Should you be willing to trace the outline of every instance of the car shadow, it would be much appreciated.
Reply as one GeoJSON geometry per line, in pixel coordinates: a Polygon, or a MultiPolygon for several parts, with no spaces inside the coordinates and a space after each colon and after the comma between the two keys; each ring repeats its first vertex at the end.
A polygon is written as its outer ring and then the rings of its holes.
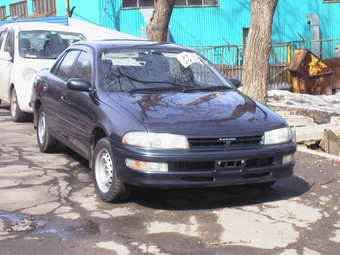
{"type": "Polygon", "coordinates": [[[89,172],[90,174],[91,169],[89,169],[89,162],[83,157],[79,154],[74,151],[63,144],[61,143],[59,143],[58,149],[53,153],[58,154],[64,154],[68,157],[73,159],[72,160],[76,161],[82,166],[86,168],[89,172]]]}
{"type": "Polygon", "coordinates": [[[6,111],[1,111],[0,114],[0,116],[10,116],[10,108],[9,104],[5,103],[6,102],[1,102],[0,106],[0,110],[4,110],[6,111]]]}
{"type": "MultiPolygon", "coordinates": [[[[309,183],[300,178],[296,175],[292,175],[291,177],[279,180],[275,184],[270,187],[262,188],[252,185],[227,186],[221,187],[197,188],[176,188],[168,189],[139,187],[134,186],[128,199],[120,204],[125,204],[134,203],[144,207],[160,210],[193,210],[212,209],[250,205],[265,203],[275,201],[285,200],[300,196],[310,190],[311,187],[309,183]]],[[[87,170],[89,175],[91,175],[91,171],[88,166],[88,161],[81,156],[65,146],[61,144],[58,149],[58,153],[63,153],[74,160],[78,162],[87,170]]]]}
{"type": "Polygon", "coordinates": [[[277,181],[274,185],[268,188],[261,188],[251,185],[232,186],[208,188],[191,188],[185,189],[181,188],[175,189],[164,189],[148,188],[134,187],[128,202],[133,202],[139,205],[155,209],[166,210],[194,210],[211,209],[241,206],[265,203],[273,201],[284,200],[300,196],[310,189],[310,184],[298,177],[294,175],[291,177],[277,181]]]}
{"type": "Polygon", "coordinates": [[[2,100],[0,100],[0,109],[5,109],[9,110],[10,108],[10,104],[6,102],[5,102],[2,100]]]}

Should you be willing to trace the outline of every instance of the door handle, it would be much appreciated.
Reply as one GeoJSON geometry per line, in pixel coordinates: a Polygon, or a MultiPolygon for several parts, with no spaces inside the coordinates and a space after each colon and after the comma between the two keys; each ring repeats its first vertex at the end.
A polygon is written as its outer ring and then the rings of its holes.
{"type": "Polygon", "coordinates": [[[48,87],[48,84],[45,83],[43,87],[43,90],[46,91],[47,91],[48,87]]]}
{"type": "Polygon", "coordinates": [[[62,93],[61,100],[64,101],[68,98],[67,97],[66,93],[62,93]]]}

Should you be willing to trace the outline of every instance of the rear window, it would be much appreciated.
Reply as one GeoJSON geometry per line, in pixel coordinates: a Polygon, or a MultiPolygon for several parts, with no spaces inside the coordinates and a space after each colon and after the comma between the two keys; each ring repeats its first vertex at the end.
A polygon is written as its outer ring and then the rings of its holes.
{"type": "Polygon", "coordinates": [[[25,58],[48,59],[56,59],[67,47],[75,42],[85,40],[84,36],[82,34],[69,32],[54,31],[36,30],[30,31],[23,31],[19,33],[19,53],[21,57],[25,58]]]}

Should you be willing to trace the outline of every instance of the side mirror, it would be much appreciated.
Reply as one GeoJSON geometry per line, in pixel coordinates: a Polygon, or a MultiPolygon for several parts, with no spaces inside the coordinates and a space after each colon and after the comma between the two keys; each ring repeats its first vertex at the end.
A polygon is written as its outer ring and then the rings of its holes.
{"type": "Polygon", "coordinates": [[[91,88],[91,83],[88,81],[84,79],[76,78],[72,78],[67,81],[67,88],[71,90],[78,91],[84,91],[89,92],[91,88]]]}
{"type": "Polygon", "coordinates": [[[229,79],[236,88],[239,88],[241,85],[241,79],[236,77],[231,78],[229,79]]]}
{"type": "Polygon", "coordinates": [[[3,60],[8,61],[12,61],[12,58],[9,52],[5,51],[4,52],[0,52],[0,59],[3,60]]]}

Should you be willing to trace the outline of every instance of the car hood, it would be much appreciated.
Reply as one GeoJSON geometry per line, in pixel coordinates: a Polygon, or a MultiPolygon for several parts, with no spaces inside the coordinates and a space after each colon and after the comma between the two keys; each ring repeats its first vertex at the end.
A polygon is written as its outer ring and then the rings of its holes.
{"type": "Polygon", "coordinates": [[[165,132],[187,134],[240,134],[259,133],[286,125],[283,119],[267,107],[244,95],[238,91],[231,90],[226,92],[216,92],[178,93],[154,94],[109,94],[110,98],[118,103],[127,111],[142,123],[147,130],[153,132],[165,132]]]}

